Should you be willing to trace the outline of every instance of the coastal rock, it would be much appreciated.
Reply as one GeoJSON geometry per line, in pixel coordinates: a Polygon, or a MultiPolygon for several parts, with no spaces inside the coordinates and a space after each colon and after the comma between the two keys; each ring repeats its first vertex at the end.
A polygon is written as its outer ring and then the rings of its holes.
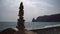
{"type": "Polygon", "coordinates": [[[0,32],[0,34],[21,34],[22,32],[23,34],[38,34],[35,32],[26,29],[24,29],[24,32],[20,30],[18,31],[18,29],[16,28],[17,30],[14,29],[13,28],[8,28],[3,30],[3,31],[0,32]],[[24,33],[25,32],[25,33],[24,33]]]}
{"type": "Polygon", "coordinates": [[[35,19],[33,17],[32,22],[60,22],[60,14],[53,14],[55,15],[50,15],[40,16],[35,19]]]}
{"type": "Polygon", "coordinates": [[[35,22],[35,18],[34,19],[33,17],[32,22],[35,22]]]}
{"type": "Polygon", "coordinates": [[[0,34],[15,34],[13,33],[17,31],[11,28],[6,28],[8,29],[4,29],[4,30],[0,32],[0,34]]]}

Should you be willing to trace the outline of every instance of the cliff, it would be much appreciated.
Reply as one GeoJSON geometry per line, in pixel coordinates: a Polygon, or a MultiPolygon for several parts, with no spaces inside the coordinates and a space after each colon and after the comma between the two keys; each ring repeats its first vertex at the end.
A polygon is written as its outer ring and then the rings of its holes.
{"type": "Polygon", "coordinates": [[[60,14],[53,14],[55,15],[50,15],[40,16],[35,19],[33,17],[32,22],[60,22],[60,14]]]}

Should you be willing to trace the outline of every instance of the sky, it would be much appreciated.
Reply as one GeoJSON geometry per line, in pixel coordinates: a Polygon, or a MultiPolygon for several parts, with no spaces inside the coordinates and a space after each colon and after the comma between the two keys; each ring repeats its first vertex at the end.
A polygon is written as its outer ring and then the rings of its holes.
{"type": "Polygon", "coordinates": [[[36,17],[46,15],[59,14],[60,12],[60,0],[4,0],[0,0],[0,21],[13,22],[17,22],[18,16],[19,8],[21,1],[23,2],[24,8],[24,18],[26,22],[31,22],[33,18],[38,18],[36,17]]]}

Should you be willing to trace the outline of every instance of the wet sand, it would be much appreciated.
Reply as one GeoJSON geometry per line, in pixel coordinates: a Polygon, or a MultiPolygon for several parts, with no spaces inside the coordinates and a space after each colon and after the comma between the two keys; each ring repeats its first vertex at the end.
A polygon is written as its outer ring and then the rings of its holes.
{"type": "Polygon", "coordinates": [[[60,26],[56,26],[58,27],[53,27],[41,29],[30,30],[37,33],[38,34],[60,34],[60,26]]]}

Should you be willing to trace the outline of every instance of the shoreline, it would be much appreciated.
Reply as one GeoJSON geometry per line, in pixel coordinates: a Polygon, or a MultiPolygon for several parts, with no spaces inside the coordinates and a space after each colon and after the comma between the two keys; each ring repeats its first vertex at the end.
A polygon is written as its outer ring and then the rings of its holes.
{"type": "MultiPolygon", "coordinates": [[[[29,30],[25,29],[25,32],[28,34],[34,34],[32,33],[37,34],[60,34],[60,26],[55,26],[57,27],[52,27],[48,28],[40,29],[29,30]]],[[[17,31],[11,28],[8,28],[0,32],[0,34],[3,33],[5,34],[6,32],[11,33],[17,32],[17,31]]]]}
{"type": "Polygon", "coordinates": [[[58,27],[53,27],[41,29],[31,30],[32,31],[37,33],[38,34],[60,34],[60,26],[56,26],[58,27]]]}

